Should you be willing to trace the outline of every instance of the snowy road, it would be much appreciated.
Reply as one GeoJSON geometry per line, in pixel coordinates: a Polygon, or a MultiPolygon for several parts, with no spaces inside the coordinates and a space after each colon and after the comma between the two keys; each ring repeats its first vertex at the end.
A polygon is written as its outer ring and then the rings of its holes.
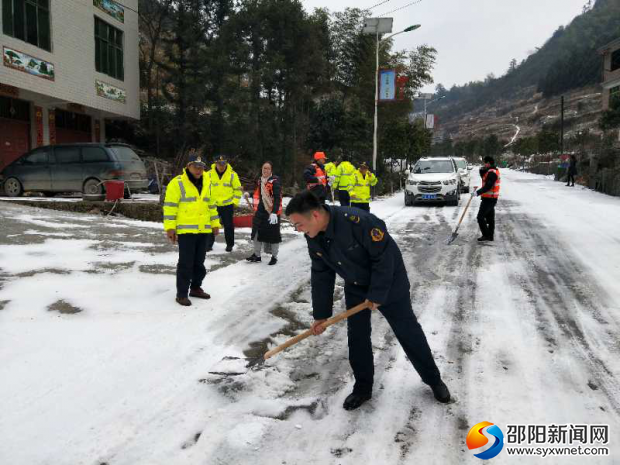
{"type": "MultiPolygon", "coordinates": [[[[620,238],[620,200],[577,188],[569,188],[541,177],[504,170],[495,244],[477,245],[476,199],[453,245],[444,244],[460,213],[451,207],[403,207],[402,195],[373,203],[373,211],[385,220],[401,248],[410,274],[412,302],[455,401],[447,406],[438,404],[412,368],[381,315],[373,315],[376,374],[374,399],[356,412],[345,412],[340,406],[353,385],[347,359],[346,324],[330,328],[323,336],[309,339],[270,360],[265,369],[231,377],[208,374],[225,355],[257,355],[310,325],[308,258],[303,238],[287,228],[280,262],[274,267],[238,261],[250,253],[247,230],[238,234],[239,250],[225,255],[222,242],[207,262],[211,269],[204,287],[214,298],[184,310],[173,302],[176,250],[164,242],[160,225],[34,209],[0,202],[0,464],[19,465],[359,464],[481,464],[464,445],[469,428],[484,420],[497,424],[505,433],[507,424],[610,424],[609,457],[554,457],[543,459],[548,464],[620,464],[620,340],[620,238]]],[[[492,463],[541,463],[541,458],[509,457],[504,450],[492,463]]]]}

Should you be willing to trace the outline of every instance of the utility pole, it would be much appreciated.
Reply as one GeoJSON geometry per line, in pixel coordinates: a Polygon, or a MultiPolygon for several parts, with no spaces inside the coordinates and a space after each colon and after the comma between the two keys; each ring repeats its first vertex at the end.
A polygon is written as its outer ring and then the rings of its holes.
{"type": "Polygon", "coordinates": [[[565,104],[565,100],[563,95],[561,98],[561,134],[560,147],[561,155],[564,155],[564,124],[565,104]]]}

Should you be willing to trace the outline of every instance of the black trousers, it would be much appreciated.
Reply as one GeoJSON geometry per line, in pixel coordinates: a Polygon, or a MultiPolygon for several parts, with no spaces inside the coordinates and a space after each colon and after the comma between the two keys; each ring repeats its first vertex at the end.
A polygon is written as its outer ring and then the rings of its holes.
{"type": "MultiPolygon", "coordinates": [[[[230,205],[221,207],[217,207],[218,215],[219,215],[221,224],[224,230],[225,240],[227,247],[234,247],[234,228],[233,223],[234,205],[230,205]]],[[[209,235],[207,250],[211,250],[214,244],[215,240],[215,236],[212,234],[209,235]]]]}
{"type": "Polygon", "coordinates": [[[495,207],[497,203],[498,199],[492,198],[482,198],[479,211],[477,217],[477,219],[482,235],[487,237],[494,238],[495,222],[495,207]]]}
{"type": "MultiPolygon", "coordinates": [[[[437,367],[423,330],[418,321],[412,309],[408,289],[401,299],[396,299],[392,303],[379,307],[379,311],[386,318],[405,353],[425,384],[432,386],[438,383],[441,379],[440,373],[437,367]]],[[[362,394],[372,394],[372,390],[374,374],[374,365],[371,338],[371,310],[364,310],[347,319],[348,329],[349,360],[354,374],[355,380],[354,392],[362,394]]],[[[363,302],[365,298],[357,289],[353,291],[345,283],[345,299],[347,308],[351,308],[363,302]]]]}
{"type": "Polygon", "coordinates": [[[370,207],[369,203],[361,203],[353,202],[352,205],[352,207],[358,208],[365,211],[370,212],[370,207]]]}
{"type": "Polygon", "coordinates": [[[176,278],[177,290],[177,297],[188,297],[189,289],[193,289],[200,288],[206,275],[206,269],[204,265],[209,234],[178,234],[179,254],[179,260],[177,266],[177,274],[176,278]]]}
{"type": "Polygon", "coordinates": [[[575,176],[571,174],[568,174],[567,186],[568,185],[574,185],[575,183],[575,176]]]}
{"type": "Polygon", "coordinates": [[[343,190],[339,190],[338,195],[340,206],[350,206],[351,202],[350,201],[350,195],[348,191],[343,190]]]}

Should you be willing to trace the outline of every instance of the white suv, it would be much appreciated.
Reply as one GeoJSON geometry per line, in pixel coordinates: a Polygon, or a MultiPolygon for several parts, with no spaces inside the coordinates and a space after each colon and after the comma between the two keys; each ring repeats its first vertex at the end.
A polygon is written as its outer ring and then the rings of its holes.
{"type": "Polygon", "coordinates": [[[466,193],[470,193],[471,180],[470,171],[474,168],[469,164],[465,158],[454,157],[453,159],[456,163],[459,176],[461,184],[461,192],[466,193]]]}
{"type": "Polygon", "coordinates": [[[449,205],[453,206],[457,206],[460,198],[460,179],[457,167],[455,161],[451,158],[447,157],[435,158],[427,158],[426,157],[418,160],[411,172],[407,169],[406,173],[408,177],[405,189],[405,206],[412,206],[418,203],[427,202],[445,202],[449,205]]]}

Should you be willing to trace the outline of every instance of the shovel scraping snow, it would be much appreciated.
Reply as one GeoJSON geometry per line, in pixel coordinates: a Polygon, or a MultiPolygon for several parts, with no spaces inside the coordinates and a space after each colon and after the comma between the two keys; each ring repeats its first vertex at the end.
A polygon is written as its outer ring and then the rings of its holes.
{"type": "MultiPolygon", "coordinates": [[[[455,241],[458,236],[458,231],[460,226],[469,207],[472,201],[473,197],[474,196],[470,196],[470,198],[462,214],[457,226],[455,230],[447,241],[448,246],[449,245],[455,241]]],[[[474,191],[478,188],[474,187],[474,191]]]]}
{"type": "MultiPolygon", "coordinates": [[[[244,360],[248,362],[245,369],[250,368],[257,367],[261,365],[268,359],[281,352],[291,346],[313,335],[312,330],[309,329],[304,332],[288,340],[284,343],[270,350],[260,357],[254,358],[226,357],[213,368],[214,369],[208,373],[216,375],[233,376],[240,375],[245,373],[243,366],[244,360]]],[[[323,327],[326,328],[370,307],[368,301],[330,318],[323,323],[323,327]]]]}

